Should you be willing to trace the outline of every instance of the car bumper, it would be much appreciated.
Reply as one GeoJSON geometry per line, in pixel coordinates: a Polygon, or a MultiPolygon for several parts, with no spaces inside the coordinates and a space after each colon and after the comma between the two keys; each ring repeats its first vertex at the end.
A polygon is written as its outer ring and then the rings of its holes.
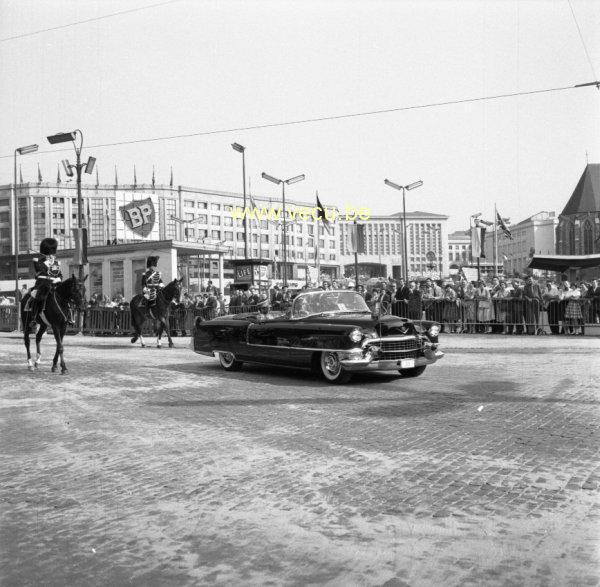
{"type": "Polygon", "coordinates": [[[373,360],[364,358],[360,359],[343,359],[340,361],[345,371],[352,372],[360,372],[380,370],[392,370],[396,371],[405,368],[412,368],[429,365],[435,363],[445,355],[441,350],[436,350],[429,353],[429,357],[424,356],[411,359],[414,363],[409,366],[403,365],[404,360],[373,360]]]}

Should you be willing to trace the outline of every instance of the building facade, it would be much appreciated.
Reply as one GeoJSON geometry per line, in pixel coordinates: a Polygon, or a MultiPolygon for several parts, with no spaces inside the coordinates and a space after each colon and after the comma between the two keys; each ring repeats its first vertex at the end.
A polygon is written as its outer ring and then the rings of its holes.
{"type": "MultiPolygon", "coordinates": [[[[435,279],[448,275],[447,246],[448,248],[447,225],[448,216],[424,212],[406,212],[408,267],[408,278],[431,277],[435,279]]],[[[390,215],[376,215],[363,222],[358,221],[365,226],[365,254],[358,254],[359,274],[370,277],[392,277],[396,279],[402,277],[403,253],[404,245],[402,212],[390,215]]],[[[345,274],[354,275],[354,255],[352,251],[350,234],[353,222],[340,221],[339,243],[341,262],[345,274]]]]}
{"type": "MultiPolygon", "coordinates": [[[[503,230],[497,229],[497,264],[504,269],[503,273],[507,276],[521,276],[532,271],[527,268],[533,254],[554,254],[555,248],[555,228],[558,222],[553,211],[541,211],[518,223],[510,225],[511,239],[504,235],[503,230]]],[[[494,231],[491,229],[486,232],[485,245],[486,256],[489,262],[493,259],[494,237],[494,231]]],[[[533,270],[533,274],[540,275],[540,270],[533,270]]]]}

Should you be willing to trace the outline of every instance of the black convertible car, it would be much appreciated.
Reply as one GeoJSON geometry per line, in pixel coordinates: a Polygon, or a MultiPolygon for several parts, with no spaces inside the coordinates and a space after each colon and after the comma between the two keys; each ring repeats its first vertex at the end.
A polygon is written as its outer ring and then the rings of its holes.
{"type": "Polygon", "coordinates": [[[331,383],[346,383],[354,373],[375,370],[394,370],[406,377],[416,377],[423,373],[427,365],[434,363],[444,355],[438,348],[439,323],[417,322],[390,315],[374,315],[357,292],[346,290],[322,291],[304,291],[298,295],[287,312],[270,312],[267,307],[261,312],[230,315],[207,321],[197,318],[192,334],[191,346],[196,353],[212,356],[218,354],[222,368],[232,371],[240,369],[244,362],[312,368],[331,383]]]}

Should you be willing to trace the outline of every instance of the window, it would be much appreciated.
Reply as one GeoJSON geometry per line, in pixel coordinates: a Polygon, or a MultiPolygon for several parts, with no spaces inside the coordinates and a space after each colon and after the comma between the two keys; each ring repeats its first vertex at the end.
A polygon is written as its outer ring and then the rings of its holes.
{"type": "Polygon", "coordinates": [[[329,243],[329,247],[331,248],[335,248],[335,240],[330,240],[329,243]]]}
{"type": "Polygon", "coordinates": [[[312,238],[308,238],[308,247],[314,247],[314,239],[312,238]]]}
{"type": "Polygon", "coordinates": [[[228,241],[233,241],[233,235],[234,233],[230,231],[225,231],[224,235],[224,239],[228,241]]]}
{"type": "Polygon", "coordinates": [[[217,240],[221,240],[221,232],[218,230],[212,230],[211,233],[211,238],[217,240]]]}
{"type": "Polygon", "coordinates": [[[9,212],[0,212],[0,222],[4,223],[8,223],[9,219],[9,212]]]}
{"type": "Polygon", "coordinates": [[[245,254],[245,252],[243,247],[239,247],[236,249],[238,257],[239,256],[244,256],[245,254]]]}
{"type": "Polygon", "coordinates": [[[197,217],[197,221],[200,223],[205,224],[207,224],[207,215],[203,214],[199,214],[197,217]]]}
{"type": "Polygon", "coordinates": [[[186,212],[185,214],[184,212],[184,219],[187,220],[192,220],[194,219],[194,215],[195,214],[186,212]]]}
{"type": "Polygon", "coordinates": [[[309,235],[313,235],[314,233],[314,226],[311,224],[309,224],[308,227],[308,233],[309,235]]]}
{"type": "Polygon", "coordinates": [[[203,209],[207,209],[207,207],[208,207],[206,202],[197,202],[197,207],[203,209]]]}
{"type": "Polygon", "coordinates": [[[303,246],[303,239],[301,237],[297,237],[297,244],[300,248],[301,247],[303,246]]]}
{"type": "Polygon", "coordinates": [[[262,234],[261,237],[261,243],[269,243],[269,235],[265,234],[262,234]]]}
{"type": "Polygon", "coordinates": [[[587,221],[584,226],[583,235],[583,255],[593,254],[593,231],[591,223],[587,221]]]}
{"type": "Polygon", "coordinates": [[[217,211],[221,210],[221,205],[216,203],[212,203],[211,206],[211,210],[217,211]]]}
{"type": "Polygon", "coordinates": [[[258,256],[258,249],[254,248],[252,250],[252,254],[254,258],[257,258],[258,256]]]}
{"type": "Polygon", "coordinates": [[[324,246],[324,239],[319,239],[319,246],[320,248],[324,248],[325,244],[324,246]]]}
{"type": "Polygon", "coordinates": [[[252,236],[251,241],[255,243],[258,242],[258,235],[255,233],[253,233],[252,236]]]}
{"type": "Polygon", "coordinates": [[[244,235],[245,234],[237,232],[239,233],[236,233],[236,237],[237,241],[244,241],[244,235]]]}
{"type": "Polygon", "coordinates": [[[261,219],[260,224],[261,229],[268,229],[268,222],[264,220],[262,220],[261,219]]]}
{"type": "Polygon", "coordinates": [[[195,229],[186,227],[184,233],[186,238],[193,237],[195,237],[195,229]]]}
{"type": "Polygon", "coordinates": [[[198,238],[207,238],[208,234],[208,230],[204,229],[198,229],[198,238]]]}
{"type": "Polygon", "coordinates": [[[233,218],[230,216],[225,216],[223,220],[224,227],[225,226],[233,226],[233,218]]]}
{"type": "Polygon", "coordinates": [[[336,255],[334,254],[330,254],[329,257],[329,259],[335,261],[336,259],[336,255]]]}
{"type": "Polygon", "coordinates": [[[221,223],[221,217],[219,216],[214,215],[212,216],[211,217],[211,224],[214,225],[220,225],[221,223]]]}
{"type": "Polygon", "coordinates": [[[187,207],[194,207],[194,201],[190,200],[184,200],[183,203],[184,206],[187,207]]]}
{"type": "Polygon", "coordinates": [[[304,259],[304,255],[303,252],[298,252],[297,255],[298,259],[304,259]]]}

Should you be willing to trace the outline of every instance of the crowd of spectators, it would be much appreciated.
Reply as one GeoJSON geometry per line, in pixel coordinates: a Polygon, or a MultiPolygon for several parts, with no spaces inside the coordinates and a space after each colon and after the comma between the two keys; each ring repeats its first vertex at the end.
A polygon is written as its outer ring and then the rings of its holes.
{"type": "Polygon", "coordinates": [[[405,283],[402,279],[375,287],[371,292],[365,292],[361,285],[359,289],[370,305],[380,304],[385,311],[412,319],[424,318],[442,323],[446,332],[522,334],[539,334],[546,325],[552,334],[583,334],[584,324],[600,324],[600,286],[597,280],[570,283],[564,278],[556,283],[551,279],[536,280],[530,276],[524,280],[518,279],[506,280],[495,277],[488,281],[470,281],[465,280],[435,282],[429,278],[421,282],[414,280],[405,283]]]}

